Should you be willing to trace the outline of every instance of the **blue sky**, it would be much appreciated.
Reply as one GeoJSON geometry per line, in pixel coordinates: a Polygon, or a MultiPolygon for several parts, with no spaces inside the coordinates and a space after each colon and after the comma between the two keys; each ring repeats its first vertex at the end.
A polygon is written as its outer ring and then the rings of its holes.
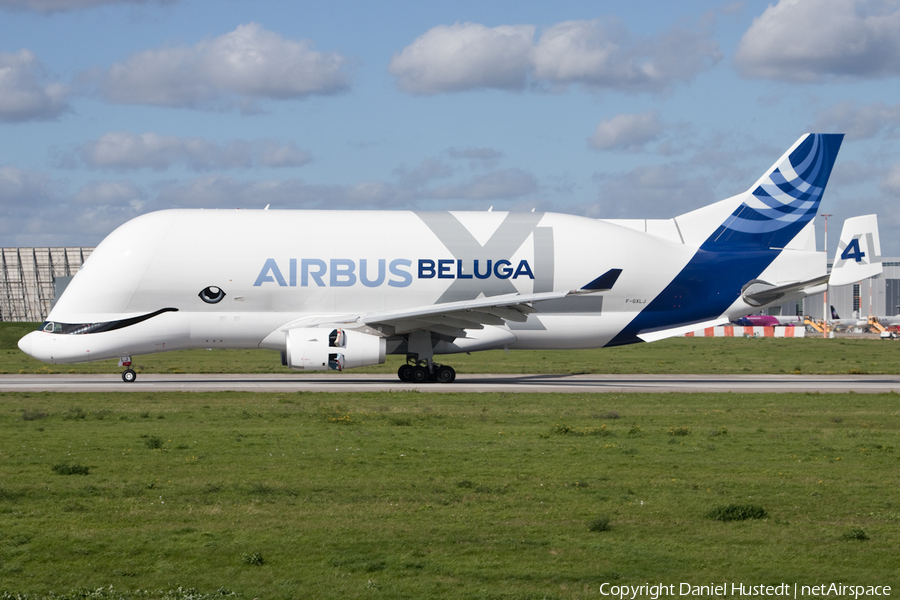
{"type": "Polygon", "coordinates": [[[157,0],[0,0],[0,242],[3,246],[94,245],[119,224],[142,213],[171,207],[393,209],[548,210],[606,218],[667,218],[746,190],[802,134],[808,131],[847,133],[821,209],[834,215],[828,244],[833,251],[843,217],[878,212],[884,255],[900,256],[900,84],[900,1],[798,0],[774,2],[483,2],[316,2],[157,0]]]}

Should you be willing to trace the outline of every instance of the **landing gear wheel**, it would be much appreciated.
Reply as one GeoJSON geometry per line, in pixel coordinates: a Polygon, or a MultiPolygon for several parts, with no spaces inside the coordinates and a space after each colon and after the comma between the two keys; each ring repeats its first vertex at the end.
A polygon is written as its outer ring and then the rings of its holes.
{"type": "Polygon", "coordinates": [[[437,383],[451,383],[455,380],[456,374],[454,369],[450,366],[442,365],[435,370],[435,378],[437,383]]]}
{"type": "Polygon", "coordinates": [[[412,381],[412,372],[413,366],[408,364],[404,364],[399,367],[397,374],[399,379],[404,382],[408,382],[412,381]]]}
{"type": "Polygon", "coordinates": [[[427,381],[429,376],[428,370],[424,367],[420,366],[412,367],[411,374],[411,381],[415,383],[423,383],[427,381]]]}
{"type": "Polygon", "coordinates": [[[135,371],[129,368],[125,370],[122,374],[122,380],[127,383],[133,383],[136,379],[137,375],[135,371]]]}

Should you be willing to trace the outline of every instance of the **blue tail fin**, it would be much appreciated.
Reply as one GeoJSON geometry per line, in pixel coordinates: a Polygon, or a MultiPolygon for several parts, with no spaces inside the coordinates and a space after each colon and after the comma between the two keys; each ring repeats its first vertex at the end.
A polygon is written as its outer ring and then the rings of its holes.
{"type": "Polygon", "coordinates": [[[800,138],[747,192],[675,218],[690,239],[700,244],[699,250],[674,278],[608,345],[612,346],[636,342],[656,332],[672,331],[684,325],[714,321],[725,316],[725,311],[740,298],[745,285],[757,279],[815,217],[843,138],[842,134],[808,134],[800,138]]]}
{"type": "Polygon", "coordinates": [[[702,246],[708,250],[720,250],[722,245],[743,244],[766,247],[783,248],[815,217],[843,138],[843,134],[808,134],[802,138],[752,187],[742,196],[743,202],[718,228],[702,246]]]}

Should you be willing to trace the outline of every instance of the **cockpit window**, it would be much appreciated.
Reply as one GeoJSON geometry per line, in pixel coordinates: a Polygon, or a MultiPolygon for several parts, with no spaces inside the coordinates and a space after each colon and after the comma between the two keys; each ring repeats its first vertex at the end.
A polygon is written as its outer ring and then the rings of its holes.
{"type": "Polygon", "coordinates": [[[104,325],[103,323],[95,324],[71,324],[48,321],[43,323],[39,330],[44,332],[58,334],[73,334],[88,333],[91,328],[100,325],[104,325]]]}
{"type": "Polygon", "coordinates": [[[166,312],[177,312],[178,308],[165,308],[151,313],[126,319],[104,322],[74,324],[49,321],[44,322],[38,330],[49,333],[69,335],[75,335],[106,332],[124,328],[144,321],[166,312]]]}

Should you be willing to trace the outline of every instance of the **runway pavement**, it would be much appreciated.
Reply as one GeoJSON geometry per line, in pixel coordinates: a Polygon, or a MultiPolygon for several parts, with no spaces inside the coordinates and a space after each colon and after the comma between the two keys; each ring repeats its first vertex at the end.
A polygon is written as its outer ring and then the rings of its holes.
{"type": "Polygon", "coordinates": [[[140,374],[136,383],[124,383],[119,375],[53,375],[0,375],[0,392],[143,392],[170,391],[195,392],[218,391],[281,392],[313,391],[330,392],[410,391],[446,393],[451,392],[546,392],[569,393],[622,392],[774,392],[867,393],[900,392],[900,375],[617,375],[599,374],[577,375],[459,375],[453,384],[414,384],[401,382],[393,375],[327,374],[140,374]]]}

